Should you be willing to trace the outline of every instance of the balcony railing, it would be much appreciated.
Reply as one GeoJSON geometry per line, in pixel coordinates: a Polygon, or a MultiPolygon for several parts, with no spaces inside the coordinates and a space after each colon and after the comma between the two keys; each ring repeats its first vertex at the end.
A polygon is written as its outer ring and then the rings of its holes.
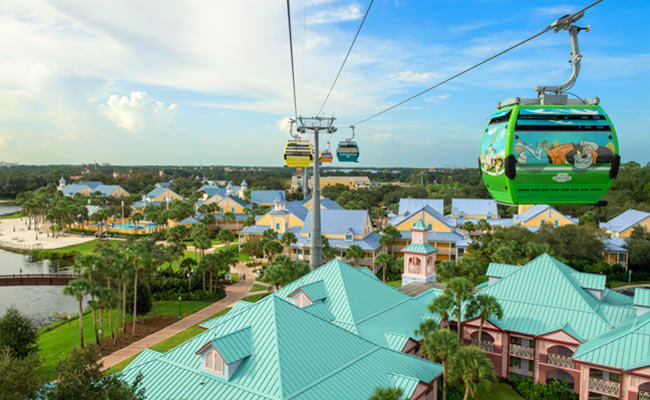
{"type": "Polygon", "coordinates": [[[569,369],[575,369],[575,364],[570,357],[564,356],[562,355],[549,353],[547,359],[547,363],[553,365],[569,369]]]}
{"type": "Polygon", "coordinates": [[[592,377],[589,377],[589,389],[592,390],[611,395],[619,396],[620,392],[620,383],[601,379],[592,377]]]}
{"type": "Polygon", "coordinates": [[[518,357],[530,358],[534,358],[534,348],[515,344],[511,344],[510,347],[510,355],[518,357]]]}
{"type": "Polygon", "coordinates": [[[481,341],[480,344],[478,340],[472,340],[471,343],[474,347],[475,346],[479,347],[484,351],[495,353],[495,347],[494,342],[486,341],[481,341]]]}
{"type": "Polygon", "coordinates": [[[650,400],[650,392],[641,391],[640,393],[639,391],[639,400],[650,400]]]}

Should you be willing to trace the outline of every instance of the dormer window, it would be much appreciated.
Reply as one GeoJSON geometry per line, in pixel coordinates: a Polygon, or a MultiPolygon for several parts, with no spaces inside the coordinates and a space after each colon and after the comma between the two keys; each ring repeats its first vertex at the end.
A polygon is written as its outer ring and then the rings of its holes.
{"type": "Polygon", "coordinates": [[[205,351],[204,360],[204,365],[206,369],[213,371],[219,374],[224,374],[224,361],[223,359],[216,350],[211,350],[206,352],[205,351]]]}
{"type": "Polygon", "coordinates": [[[294,304],[300,308],[306,307],[312,303],[308,296],[303,293],[298,293],[294,298],[294,304]]]}
{"type": "Polygon", "coordinates": [[[352,241],[353,239],[353,235],[351,231],[347,231],[345,235],[345,240],[348,241],[352,241]]]}

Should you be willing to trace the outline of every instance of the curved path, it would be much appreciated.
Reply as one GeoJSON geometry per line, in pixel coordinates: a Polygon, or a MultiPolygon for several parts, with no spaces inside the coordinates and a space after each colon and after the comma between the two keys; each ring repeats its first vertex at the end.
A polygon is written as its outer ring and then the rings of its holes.
{"type": "Polygon", "coordinates": [[[158,343],[198,323],[224,309],[232,306],[244,297],[248,296],[254,280],[252,270],[242,263],[238,263],[232,271],[241,274],[245,274],[251,278],[245,281],[241,280],[237,283],[226,287],[226,296],[222,299],[183,319],[130,345],[102,358],[103,366],[103,370],[107,369],[139,353],[145,349],[158,343]]]}

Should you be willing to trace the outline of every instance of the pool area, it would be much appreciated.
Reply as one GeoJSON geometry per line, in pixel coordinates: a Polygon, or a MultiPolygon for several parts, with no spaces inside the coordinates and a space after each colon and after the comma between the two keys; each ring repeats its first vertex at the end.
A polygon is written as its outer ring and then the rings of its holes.
{"type": "Polygon", "coordinates": [[[135,226],[134,224],[124,223],[116,223],[118,224],[113,224],[109,225],[109,229],[118,229],[131,230],[136,229],[134,230],[145,229],[151,229],[155,228],[155,225],[150,223],[151,224],[139,225],[135,226]]]}

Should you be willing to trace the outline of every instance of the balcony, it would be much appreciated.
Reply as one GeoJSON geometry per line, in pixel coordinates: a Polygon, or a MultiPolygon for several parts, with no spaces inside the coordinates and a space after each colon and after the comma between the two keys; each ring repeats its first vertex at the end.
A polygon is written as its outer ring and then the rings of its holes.
{"type": "Polygon", "coordinates": [[[575,369],[575,364],[570,357],[564,356],[562,355],[549,353],[547,359],[547,364],[569,369],[575,369]]]}
{"type": "Polygon", "coordinates": [[[494,353],[495,351],[495,347],[494,342],[488,341],[481,341],[479,344],[479,340],[472,340],[471,343],[472,345],[480,348],[484,351],[494,353]]]}
{"type": "Polygon", "coordinates": [[[510,347],[510,355],[513,356],[517,357],[530,358],[530,359],[534,358],[534,348],[515,344],[511,344],[510,347]]]}
{"type": "Polygon", "coordinates": [[[619,396],[620,392],[620,383],[612,381],[604,380],[599,378],[589,377],[589,390],[595,391],[606,394],[610,395],[619,396]]]}
{"type": "Polygon", "coordinates": [[[638,399],[641,400],[650,400],[650,392],[641,391],[640,393],[639,391],[639,395],[638,399]]]}

